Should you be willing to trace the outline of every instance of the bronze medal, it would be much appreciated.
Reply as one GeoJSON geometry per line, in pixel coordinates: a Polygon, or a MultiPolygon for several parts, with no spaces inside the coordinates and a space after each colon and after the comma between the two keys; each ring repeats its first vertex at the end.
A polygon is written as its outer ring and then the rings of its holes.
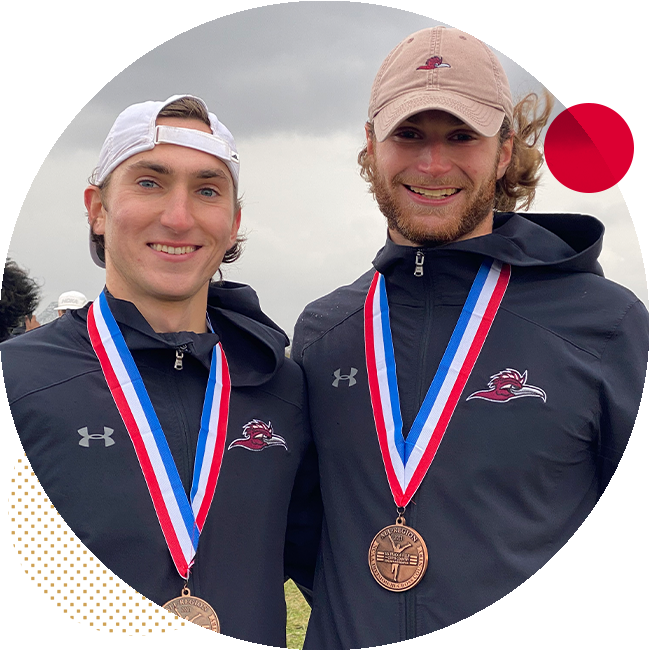
{"type": "Polygon", "coordinates": [[[178,598],[174,598],[161,607],[153,623],[153,642],[158,650],[211,650],[217,645],[220,630],[219,621],[215,612],[203,599],[190,595],[190,590],[185,587],[178,598]]]}
{"type": "Polygon", "coordinates": [[[374,538],[370,546],[368,557],[371,572],[376,581],[385,589],[396,592],[401,592],[411,589],[421,580],[428,566],[428,552],[424,541],[417,531],[405,525],[405,519],[399,515],[395,525],[388,526],[381,530],[374,538]]]}

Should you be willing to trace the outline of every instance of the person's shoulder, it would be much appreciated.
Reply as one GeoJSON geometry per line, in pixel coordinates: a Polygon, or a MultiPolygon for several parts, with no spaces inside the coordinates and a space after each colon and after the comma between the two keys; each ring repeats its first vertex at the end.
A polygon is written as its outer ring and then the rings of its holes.
{"type": "Polygon", "coordinates": [[[356,314],[363,310],[364,304],[375,270],[371,269],[350,284],[342,286],[310,303],[305,308],[299,318],[295,330],[292,348],[298,348],[302,349],[322,336],[335,329],[356,314]]]}
{"type": "Polygon", "coordinates": [[[630,289],[604,277],[589,278],[593,288],[590,292],[591,297],[589,311],[594,314],[598,314],[602,320],[608,339],[613,336],[629,335],[636,339],[643,350],[647,352],[648,346],[648,338],[649,316],[646,304],[630,289]]]}
{"type": "Polygon", "coordinates": [[[0,353],[2,353],[3,358],[7,355],[25,355],[30,356],[34,355],[36,350],[45,345],[52,339],[56,329],[56,321],[52,321],[37,328],[21,333],[6,340],[0,344],[0,353]]]}
{"type": "Polygon", "coordinates": [[[297,362],[290,358],[285,356],[278,365],[276,372],[264,383],[259,385],[259,389],[276,397],[300,409],[304,408],[305,379],[303,371],[297,362]]]}
{"type": "Polygon", "coordinates": [[[631,309],[637,309],[639,313],[648,312],[642,301],[632,290],[605,276],[591,272],[581,272],[567,275],[565,281],[572,284],[567,291],[570,297],[577,300],[576,308],[596,314],[603,321],[616,321],[631,309]]]}
{"type": "Polygon", "coordinates": [[[630,289],[606,277],[590,274],[584,279],[586,312],[601,321],[604,331],[608,337],[620,332],[639,330],[638,338],[647,340],[648,320],[648,309],[642,300],[630,289]]]}
{"type": "Polygon", "coordinates": [[[327,316],[332,323],[344,319],[351,314],[362,309],[375,271],[371,269],[350,284],[341,286],[329,293],[309,303],[304,310],[302,316],[310,318],[327,316]]]}
{"type": "Polygon", "coordinates": [[[29,393],[44,389],[48,386],[97,369],[97,360],[88,340],[84,339],[83,323],[75,323],[71,316],[64,316],[0,344],[0,357],[7,394],[10,403],[29,393]]]}
{"type": "Polygon", "coordinates": [[[629,289],[595,272],[581,271],[568,272],[539,268],[535,269],[521,269],[513,276],[515,280],[510,298],[506,293],[507,310],[551,332],[597,358],[601,357],[612,341],[620,337],[629,337],[635,341],[634,346],[647,355],[648,321],[648,311],[644,303],[629,289]]]}

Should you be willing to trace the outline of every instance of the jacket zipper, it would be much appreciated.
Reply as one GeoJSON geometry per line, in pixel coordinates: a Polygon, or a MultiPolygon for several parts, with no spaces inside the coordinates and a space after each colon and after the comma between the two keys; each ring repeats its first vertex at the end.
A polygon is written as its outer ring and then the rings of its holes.
{"type": "Polygon", "coordinates": [[[414,276],[419,277],[423,276],[424,253],[422,250],[418,249],[416,253],[415,262],[414,276]]]}
{"type": "Polygon", "coordinates": [[[187,345],[183,345],[178,348],[177,347],[175,351],[175,355],[174,370],[183,370],[183,362],[184,352],[187,351],[187,345]]]}
{"type": "MultiPolygon", "coordinates": [[[[417,637],[417,610],[415,593],[408,591],[404,594],[405,641],[417,637]]],[[[423,291],[425,302],[425,312],[422,343],[421,347],[422,353],[421,359],[423,364],[427,356],[429,338],[428,334],[432,326],[433,315],[432,298],[433,287],[430,282],[426,282],[423,291]]],[[[424,277],[424,262],[425,256],[422,250],[418,248],[415,259],[414,277],[424,277]]],[[[416,507],[415,501],[412,500],[408,507],[407,524],[415,525],[417,520],[415,515],[416,507]]],[[[424,399],[422,381],[424,367],[420,366],[418,375],[420,379],[417,386],[418,396],[424,399]]]]}
{"type": "MultiPolygon", "coordinates": [[[[200,597],[200,593],[201,591],[198,577],[192,569],[184,586],[190,589],[191,594],[200,597]]],[[[184,355],[188,350],[188,344],[183,344],[176,348],[175,349],[175,354],[174,369],[181,371],[183,370],[183,361],[184,355]]],[[[183,426],[185,437],[185,452],[188,453],[189,444],[188,437],[188,433],[184,426],[183,426]]],[[[189,458],[185,458],[189,468],[191,465],[189,458]]],[[[186,488],[184,481],[181,479],[186,490],[189,490],[188,485],[186,488]]],[[[190,473],[190,483],[192,479],[190,473]]]]}

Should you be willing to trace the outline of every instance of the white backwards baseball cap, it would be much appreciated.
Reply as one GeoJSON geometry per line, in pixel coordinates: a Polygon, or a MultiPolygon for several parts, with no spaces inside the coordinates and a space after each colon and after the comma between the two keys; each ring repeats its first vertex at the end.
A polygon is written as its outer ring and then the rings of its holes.
{"type": "Polygon", "coordinates": [[[100,185],[116,167],[129,158],[139,153],[152,149],[158,144],[173,144],[196,149],[215,156],[223,161],[230,171],[237,191],[239,176],[239,157],[233,136],[229,131],[208,108],[203,99],[190,95],[174,95],[164,101],[148,101],[129,106],[118,116],[101,148],[99,163],[93,177],[94,184],[100,185]],[[203,104],[209,116],[212,134],[188,128],[156,125],[156,121],[161,110],[170,104],[185,97],[189,97],[203,104]]]}
{"type": "MultiPolygon", "coordinates": [[[[99,163],[92,176],[91,182],[95,185],[101,185],[106,179],[119,165],[132,156],[152,149],[158,144],[173,144],[195,149],[215,156],[225,163],[232,176],[235,194],[237,194],[240,168],[239,157],[234,139],[231,133],[208,108],[204,100],[192,95],[184,94],[171,96],[166,101],[148,101],[131,105],[119,114],[103,144],[100,152],[99,163]],[[156,125],[156,121],[163,108],[176,101],[185,97],[194,99],[203,105],[208,113],[212,134],[194,129],[164,125],[156,125]]],[[[98,255],[90,230],[90,250],[93,261],[99,266],[105,269],[105,264],[98,255]]]]}
{"type": "Polygon", "coordinates": [[[438,26],[418,31],[405,38],[386,58],[377,74],[372,87],[368,118],[373,125],[376,137],[381,142],[404,120],[419,112],[438,109],[453,114],[482,135],[490,138],[497,134],[506,116],[512,123],[513,105],[507,76],[497,57],[485,43],[457,29],[438,26]]]}

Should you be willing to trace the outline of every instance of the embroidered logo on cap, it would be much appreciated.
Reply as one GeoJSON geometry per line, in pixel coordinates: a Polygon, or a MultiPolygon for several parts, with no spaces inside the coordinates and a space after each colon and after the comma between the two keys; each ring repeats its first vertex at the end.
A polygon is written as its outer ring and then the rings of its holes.
{"type": "Polygon", "coordinates": [[[504,402],[523,397],[536,397],[541,399],[546,403],[546,394],[543,389],[527,384],[527,369],[523,374],[514,369],[508,368],[490,377],[488,384],[489,390],[478,391],[471,394],[466,401],[473,399],[481,399],[496,402],[504,402]]]}
{"type": "Polygon", "coordinates": [[[431,70],[439,68],[448,68],[452,67],[447,63],[443,63],[442,57],[438,56],[435,56],[430,58],[426,61],[425,65],[418,67],[417,70],[431,70]]]}
{"type": "Polygon", "coordinates": [[[242,447],[249,450],[255,451],[259,451],[272,446],[282,446],[287,449],[286,441],[281,436],[274,434],[273,428],[271,422],[266,423],[258,419],[254,419],[243,426],[243,437],[235,440],[229,445],[228,450],[234,447],[242,447]]]}

